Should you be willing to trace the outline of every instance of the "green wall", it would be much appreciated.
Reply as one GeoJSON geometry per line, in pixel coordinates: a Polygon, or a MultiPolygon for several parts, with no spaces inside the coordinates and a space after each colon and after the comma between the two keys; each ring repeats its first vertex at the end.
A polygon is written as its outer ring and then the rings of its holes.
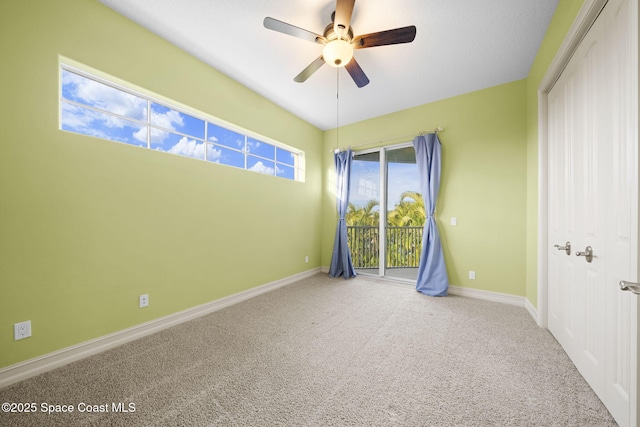
{"type": "MultiPolygon", "coordinates": [[[[437,207],[436,219],[441,233],[449,278],[452,285],[498,292],[521,296],[525,295],[526,173],[526,80],[514,82],[405,110],[340,128],[338,143],[340,147],[354,146],[369,141],[387,140],[382,145],[404,142],[413,138],[394,139],[395,136],[443,127],[440,137],[443,147],[442,185],[437,207]],[[468,280],[468,270],[476,271],[476,280],[468,280]],[[450,217],[457,217],[457,226],[450,226],[450,217]]],[[[325,132],[324,168],[325,178],[322,264],[330,266],[331,252],[335,230],[336,216],[332,149],[336,147],[335,131],[325,132]]]]}
{"type": "Polygon", "coordinates": [[[547,30],[545,37],[537,54],[527,79],[527,217],[526,252],[526,297],[533,306],[537,308],[538,298],[537,286],[538,278],[537,270],[538,266],[538,138],[538,88],[554,57],[585,0],[560,0],[556,10],[547,30]]]}
{"type": "Polygon", "coordinates": [[[0,368],[320,266],[321,244],[322,132],[95,1],[77,0],[35,1],[0,1],[0,51],[4,60],[0,73],[2,84],[0,146],[0,368]],[[301,183],[70,133],[58,130],[59,54],[147,90],[306,152],[306,181],[301,183]],[[33,337],[14,342],[13,323],[32,320],[33,337]],[[150,307],[138,309],[138,295],[149,293],[150,307]]]}

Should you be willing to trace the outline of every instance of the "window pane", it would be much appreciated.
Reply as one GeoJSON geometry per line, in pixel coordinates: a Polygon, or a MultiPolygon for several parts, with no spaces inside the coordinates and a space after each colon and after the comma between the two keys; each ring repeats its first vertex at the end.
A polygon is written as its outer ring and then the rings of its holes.
{"type": "Polygon", "coordinates": [[[177,131],[200,139],[204,139],[204,120],[198,119],[192,116],[177,111],[156,103],[151,103],[151,115],[150,120],[152,125],[156,125],[165,129],[177,131]]]}
{"type": "Polygon", "coordinates": [[[244,169],[244,153],[226,148],[221,146],[216,146],[211,144],[207,144],[207,160],[212,162],[219,163],[232,166],[237,167],[244,169]]]}
{"type": "Polygon", "coordinates": [[[265,143],[261,141],[249,138],[248,137],[247,147],[247,151],[252,154],[272,160],[275,160],[275,148],[273,145],[265,143]]]}
{"type": "Polygon", "coordinates": [[[295,171],[293,167],[286,166],[281,164],[277,164],[276,167],[276,172],[277,176],[293,180],[295,179],[295,171]]]}
{"type": "MultiPolygon", "coordinates": [[[[411,147],[399,148],[386,150],[387,170],[387,206],[388,212],[392,212],[399,205],[404,206],[408,203],[419,203],[411,195],[403,197],[406,193],[410,194],[413,193],[420,194],[419,176],[415,154],[415,149],[411,147]]],[[[410,225],[414,225],[423,226],[423,222],[417,224],[414,222],[410,225]]],[[[424,215],[424,205],[422,205],[422,212],[424,215]]]]}
{"type": "Polygon", "coordinates": [[[141,98],[66,70],[62,70],[62,94],[63,98],[116,114],[138,120],[146,121],[147,105],[147,101],[141,98]]]}
{"type": "Polygon", "coordinates": [[[216,143],[218,145],[222,145],[239,150],[244,150],[245,140],[245,136],[222,127],[216,125],[211,123],[207,123],[208,129],[208,141],[216,143]]]}
{"type": "Polygon", "coordinates": [[[61,102],[61,128],[64,130],[133,145],[146,147],[147,131],[147,127],[138,123],[64,102],[61,102]]]}
{"type": "Polygon", "coordinates": [[[269,161],[251,156],[247,156],[247,169],[265,174],[271,175],[275,175],[274,162],[269,161]]]}
{"type": "Polygon", "coordinates": [[[163,132],[162,137],[154,136],[154,132],[160,132],[153,128],[152,129],[152,138],[151,147],[152,149],[179,155],[200,159],[204,159],[204,143],[203,141],[168,132],[163,132]]]}
{"type": "MultiPolygon", "coordinates": [[[[380,152],[374,152],[372,153],[354,155],[351,171],[349,202],[358,208],[366,207],[369,202],[373,201],[380,202],[380,196],[379,186],[380,180],[380,152]]],[[[372,212],[380,211],[377,204],[372,210],[372,212]]]]}
{"type": "Polygon", "coordinates": [[[282,163],[293,166],[295,165],[296,154],[287,150],[277,147],[276,148],[276,161],[282,163]]]}

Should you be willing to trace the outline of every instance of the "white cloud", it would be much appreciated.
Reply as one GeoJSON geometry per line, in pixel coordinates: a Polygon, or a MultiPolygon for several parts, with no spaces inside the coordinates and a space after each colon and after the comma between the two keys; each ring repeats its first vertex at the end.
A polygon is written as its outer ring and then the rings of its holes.
{"type": "Polygon", "coordinates": [[[151,110],[151,123],[156,126],[171,130],[177,130],[176,125],[180,126],[184,125],[183,117],[180,113],[174,110],[170,110],[163,113],[151,110]]]}
{"type": "Polygon", "coordinates": [[[67,110],[63,110],[62,119],[62,128],[73,130],[74,132],[105,139],[112,139],[106,133],[89,125],[96,119],[87,115],[67,110]]]}
{"type": "MultiPolygon", "coordinates": [[[[61,120],[62,128],[86,135],[123,142],[131,143],[127,136],[127,132],[132,132],[137,139],[136,135],[140,133],[146,135],[146,128],[145,126],[138,126],[136,123],[110,116],[88,109],[65,103],[62,103],[62,109],[61,120]],[[129,129],[123,132],[115,129],[124,129],[125,127],[129,129]]],[[[142,141],[146,142],[146,136],[142,141]]]]}
{"type": "Polygon", "coordinates": [[[145,126],[146,127],[141,127],[138,131],[133,133],[133,137],[137,140],[144,143],[146,146],[147,142],[147,127],[145,126]]]}
{"type": "Polygon", "coordinates": [[[220,160],[222,156],[222,150],[221,150],[209,145],[207,151],[207,160],[211,161],[220,162],[220,160]]]}
{"type": "Polygon", "coordinates": [[[71,95],[71,99],[78,99],[90,105],[112,113],[141,120],[145,120],[147,102],[141,98],[106,85],[64,70],[63,75],[63,92],[67,92],[71,95]]]}
{"type": "Polygon", "coordinates": [[[91,115],[92,111],[88,110],[81,109],[73,105],[62,103],[62,114],[61,118],[63,127],[69,127],[75,129],[81,129],[90,128],[90,126],[96,118],[91,115]]]}
{"type": "Polygon", "coordinates": [[[97,121],[106,127],[113,128],[136,127],[136,123],[104,114],[91,110],[65,103],[64,102],[62,107],[63,111],[62,119],[64,124],[76,128],[93,128],[97,127],[94,123],[97,121]]]}
{"type": "MultiPolygon", "coordinates": [[[[170,135],[170,133],[166,131],[163,131],[159,129],[155,128],[152,127],[150,131],[151,143],[153,145],[161,145],[170,135]]],[[[144,135],[144,141],[146,141],[146,135],[144,135]]]]}
{"type": "Polygon", "coordinates": [[[273,175],[274,175],[274,168],[266,166],[260,161],[255,164],[248,170],[259,172],[264,174],[273,175]]]}
{"type": "Polygon", "coordinates": [[[192,139],[188,139],[187,137],[182,137],[179,142],[170,148],[167,152],[171,153],[200,159],[204,159],[204,144],[192,139]]]}
{"type": "MultiPolygon", "coordinates": [[[[157,144],[162,144],[166,139],[170,137],[170,132],[153,127],[154,126],[158,126],[173,131],[177,131],[177,126],[182,127],[184,123],[182,114],[174,110],[170,110],[163,112],[155,111],[152,107],[150,121],[152,125],[150,132],[151,142],[152,145],[157,144]]],[[[146,140],[146,134],[145,137],[145,142],[146,140]]]]}

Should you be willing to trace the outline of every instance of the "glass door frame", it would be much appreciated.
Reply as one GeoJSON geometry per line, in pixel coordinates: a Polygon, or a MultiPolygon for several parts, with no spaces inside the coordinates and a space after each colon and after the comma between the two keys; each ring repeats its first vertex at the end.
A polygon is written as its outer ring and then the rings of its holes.
{"type": "MultiPolygon", "coordinates": [[[[384,278],[390,277],[394,280],[411,283],[415,282],[411,279],[407,279],[396,277],[386,276],[387,235],[387,217],[388,211],[387,207],[388,187],[388,176],[387,151],[411,147],[413,148],[413,143],[411,141],[401,143],[365,149],[354,152],[354,160],[357,155],[369,154],[379,152],[379,167],[380,171],[379,176],[380,210],[379,231],[379,249],[378,272],[377,276],[384,278]]],[[[359,274],[374,276],[373,274],[364,272],[359,274]]]]}

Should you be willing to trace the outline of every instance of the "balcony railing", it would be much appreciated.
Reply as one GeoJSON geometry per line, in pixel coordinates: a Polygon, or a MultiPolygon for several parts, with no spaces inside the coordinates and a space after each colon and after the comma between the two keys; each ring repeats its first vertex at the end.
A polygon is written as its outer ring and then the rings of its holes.
{"type": "MultiPolygon", "coordinates": [[[[385,268],[396,268],[419,267],[423,230],[423,226],[417,227],[386,227],[386,263],[385,268]]],[[[355,268],[379,268],[379,226],[347,226],[348,241],[353,263],[355,268]]]]}

